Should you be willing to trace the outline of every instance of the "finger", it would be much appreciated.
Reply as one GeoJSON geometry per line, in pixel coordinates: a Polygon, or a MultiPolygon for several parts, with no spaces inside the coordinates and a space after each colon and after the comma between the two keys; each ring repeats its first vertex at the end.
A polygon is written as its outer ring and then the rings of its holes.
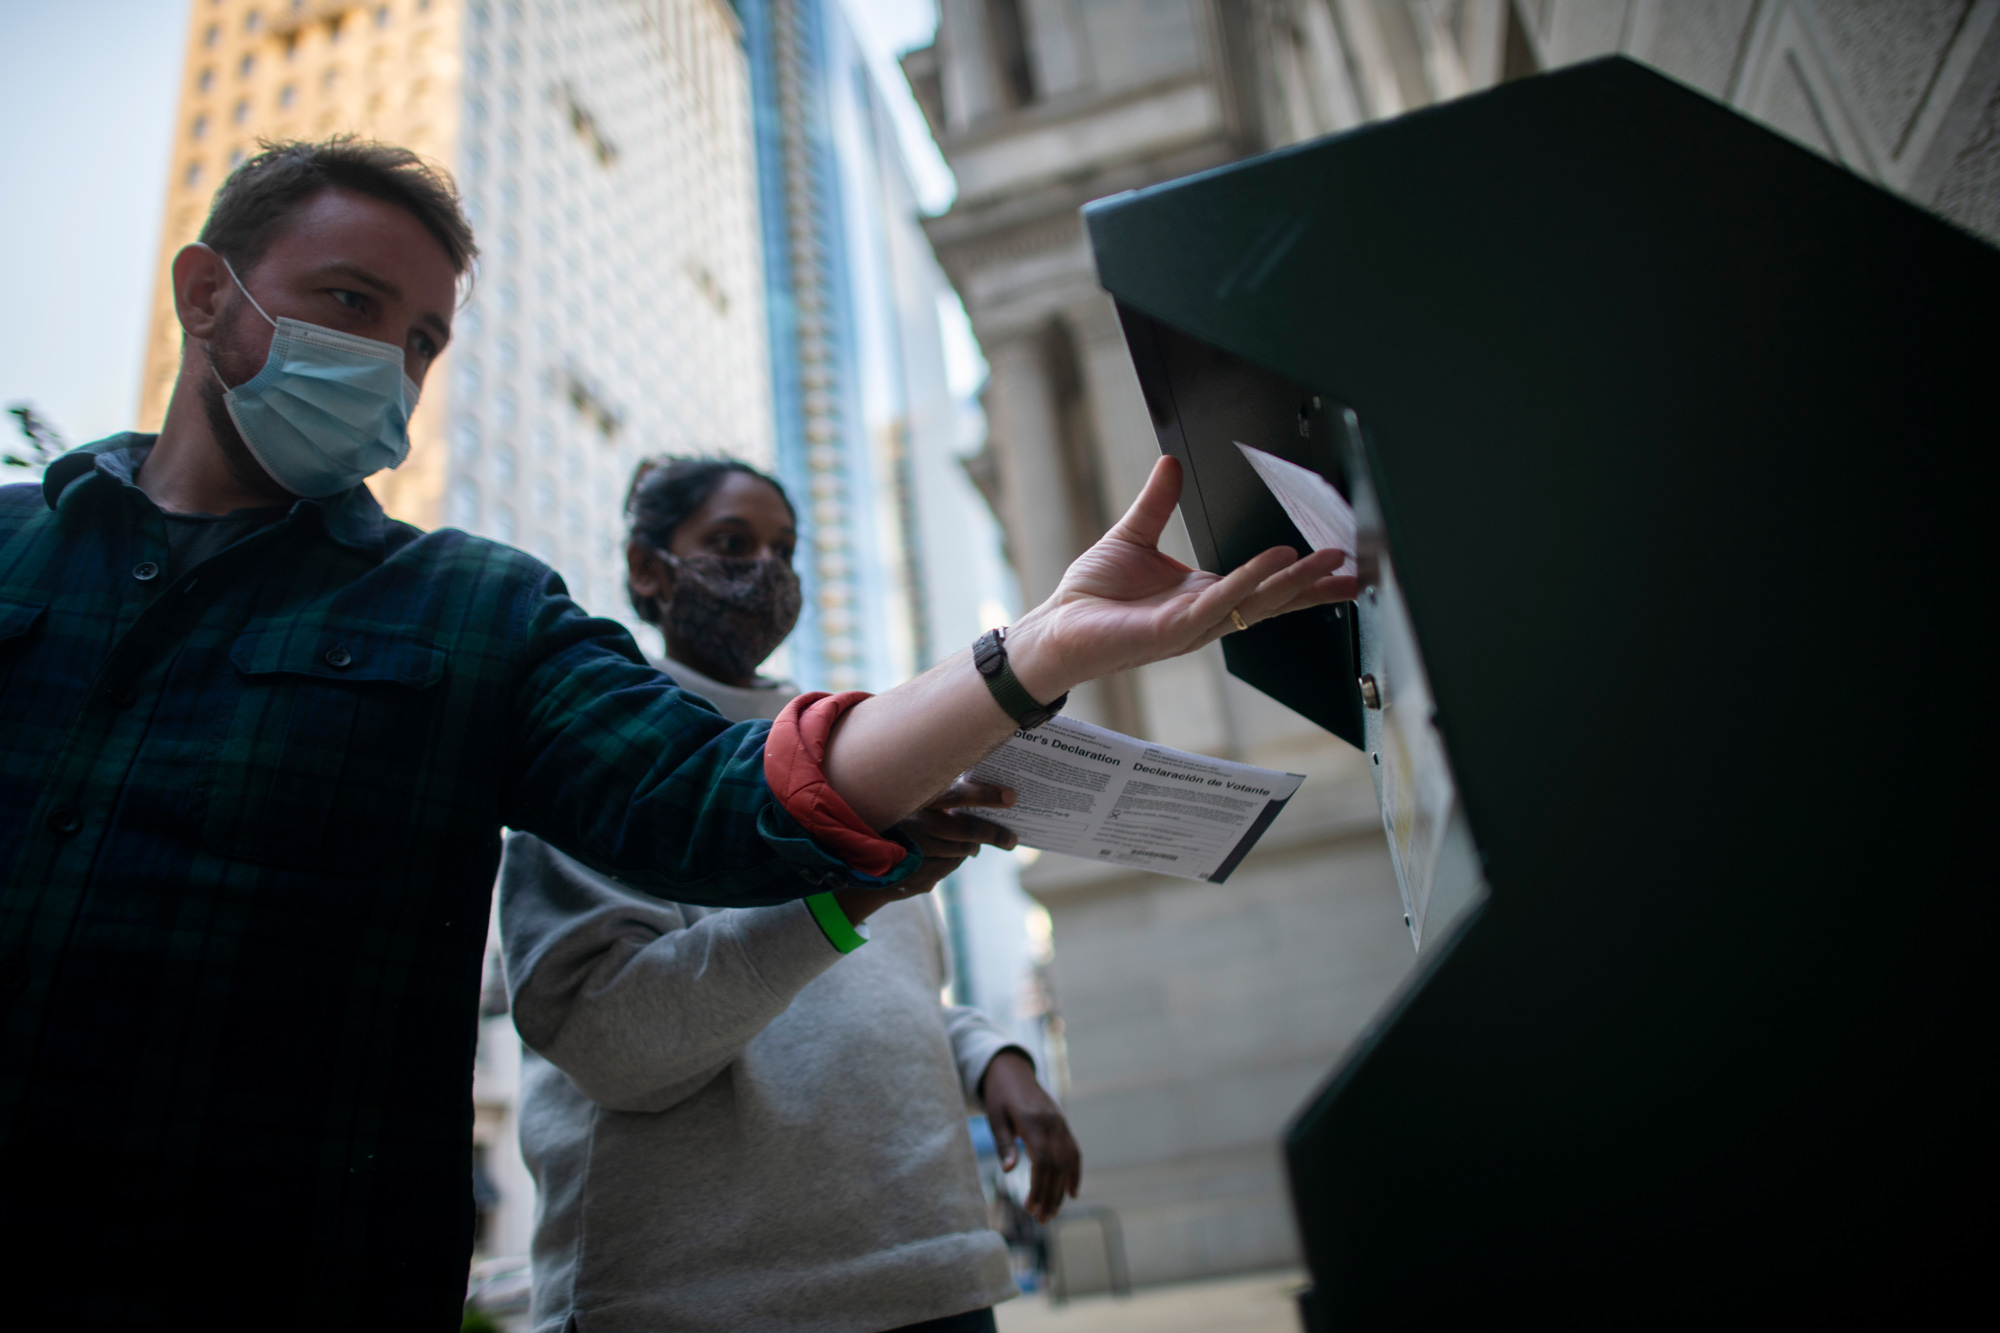
{"type": "Polygon", "coordinates": [[[1065,1164],[1058,1159],[1045,1156],[1037,1165],[1034,1191],[1044,1220],[1052,1219],[1060,1209],[1066,1178],[1065,1164]]]}
{"type": "Polygon", "coordinates": [[[1346,555],[1338,551],[1314,552],[1264,579],[1235,610],[1247,621],[1252,623],[1279,613],[1290,604],[1310,595],[1314,585],[1340,567],[1346,555]]]}
{"type": "Polygon", "coordinates": [[[1181,490],[1180,464],[1171,456],[1162,456],[1155,464],[1144,487],[1126,512],[1107,534],[1107,538],[1125,541],[1149,548],[1155,547],[1176,506],[1181,490]]]}
{"type": "Polygon", "coordinates": [[[1044,1221],[1053,1218],[1060,1208],[1068,1177],[1068,1164],[1066,1159],[1045,1136],[1035,1159],[1034,1177],[1031,1183],[1031,1192],[1044,1221]]]}
{"type": "Polygon", "coordinates": [[[1018,839],[1014,832],[998,824],[970,815],[940,815],[936,822],[926,826],[932,836],[954,839],[970,844],[985,844],[1011,848],[1018,839]]]}
{"type": "Polygon", "coordinates": [[[1358,576],[1349,574],[1325,576],[1315,581],[1285,604],[1270,612],[1268,616],[1278,616],[1328,603],[1357,600],[1360,589],[1358,576]]]}
{"type": "Polygon", "coordinates": [[[1010,1172],[1016,1164],[1018,1153],[1016,1129],[1005,1106],[988,1111],[989,1124],[998,1151],[1003,1172],[1010,1172]]]}
{"type": "Polygon", "coordinates": [[[926,856],[969,856],[977,850],[977,841],[961,836],[954,830],[912,820],[898,823],[897,830],[913,841],[926,856]]]}
{"type": "Polygon", "coordinates": [[[1045,1135],[1044,1150],[1049,1187],[1046,1200],[1052,1214],[1059,1209],[1063,1196],[1075,1197],[1080,1187],[1080,1153],[1066,1123],[1058,1118],[1045,1135]]]}
{"type": "Polygon", "coordinates": [[[929,808],[941,810],[969,806],[1008,808],[1013,806],[1017,798],[1013,789],[1000,785],[959,778],[942,795],[928,803],[929,808]]]}
{"type": "Polygon", "coordinates": [[[920,824],[908,820],[898,826],[899,830],[913,841],[926,855],[973,856],[984,846],[991,845],[1010,851],[1018,840],[1012,831],[970,816],[961,816],[947,823],[920,824]]]}
{"type": "Polygon", "coordinates": [[[1190,652],[1240,630],[1230,610],[1243,620],[1245,629],[1279,615],[1337,601],[1352,601],[1359,593],[1358,581],[1354,576],[1317,573],[1319,566],[1330,563],[1338,568],[1342,552],[1316,552],[1266,579],[1242,601],[1224,611],[1222,620],[1208,626],[1197,638],[1190,652]]]}
{"type": "Polygon", "coordinates": [[[1229,624],[1228,613],[1250,598],[1267,579],[1292,565],[1297,555],[1288,547],[1276,547],[1260,553],[1212,583],[1198,595],[1186,614],[1192,628],[1205,632],[1219,623],[1229,624]]]}

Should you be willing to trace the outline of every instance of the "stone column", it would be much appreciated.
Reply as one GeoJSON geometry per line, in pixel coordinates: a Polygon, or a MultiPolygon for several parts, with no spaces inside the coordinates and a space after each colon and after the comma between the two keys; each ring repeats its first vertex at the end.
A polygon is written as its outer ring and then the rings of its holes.
{"type": "Polygon", "coordinates": [[[991,376],[986,401],[1001,481],[1003,516],[1025,610],[1052,593],[1074,553],[1054,391],[1038,336],[1024,333],[987,348],[991,376]]]}
{"type": "MultiPolygon", "coordinates": [[[[1161,452],[1112,300],[1100,292],[1067,309],[1089,403],[1104,489],[1103,508],[1115,521],[1137,496],[1161,452]]],[[[1235,759],[1242,745],[1224,694],[1225,669],[1219,647],[1211,646],[1198,653],[1149,666],[1119,678],[1126,697],[1114,703],[1143,735],[1168,745],[1235,759]]],[[[1187,564],[1197,563],[1181,519],[1176,513],[1162,537],[1161,548],[1187,564]]]]}
{"type": "MultiPolygon", "coordinates": [[[[985,402],[1000,475],[1003,516],[1024,610],[1044,600],[1054,590],[1071,560],[1078,552],[1056,391],[1041,333],[1030,332],[990,341],[987,353],[991,374],[985,402]]],[[[1083,685],[1073,692],[1065,714],[1128,733],[1137,729],[1135,708],[1122,677],[1083,685]]]]}

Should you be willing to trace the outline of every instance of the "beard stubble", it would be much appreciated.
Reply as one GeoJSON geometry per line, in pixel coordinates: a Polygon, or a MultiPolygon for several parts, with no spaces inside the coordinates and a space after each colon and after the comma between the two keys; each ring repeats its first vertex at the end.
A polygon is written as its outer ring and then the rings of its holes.
{"type": "Polygon", "coordinates": [[[259,373],[263,365],[242,348],[239,333],[244,316],[250,312],[246,302],[239,296],[231,300],[202,351],[212,371],[201,379],[197,391],[204,415],[234,482],[246,492],[271,499],[275,503],[287,504],[299,498],[276,481],[257,460],[229,413],[225,399],[224,381],[238,387],[259,373]]]}

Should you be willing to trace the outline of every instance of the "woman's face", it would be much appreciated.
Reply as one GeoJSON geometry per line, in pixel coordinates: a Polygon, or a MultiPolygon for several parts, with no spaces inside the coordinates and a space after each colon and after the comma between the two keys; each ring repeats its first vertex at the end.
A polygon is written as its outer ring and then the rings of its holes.
{"type": "Polygon", "coordinates": [[[790,565],[798,540],[791,511],[776,490],[764,481],[733,470],[725,474],[705,503],[676,528],[669,549],[676,556],[714,555],[735,558],[774,557],[790,565]]]}
{"type": "Polygon", "coordinates": [[[799,586],[790,568],[798,537],[792,514],[779,492],[765,481],[733,471],[724,474],[702,506],[676,526],[667,550],[690,581],[683,597],[676,596],[681,578],[660,552],[637,540],[627,543],[628,582],[635,595],[653,601],[668,656],[726,684],[749,685],[755,669],[793,628],[799,611],[799,586]]]}

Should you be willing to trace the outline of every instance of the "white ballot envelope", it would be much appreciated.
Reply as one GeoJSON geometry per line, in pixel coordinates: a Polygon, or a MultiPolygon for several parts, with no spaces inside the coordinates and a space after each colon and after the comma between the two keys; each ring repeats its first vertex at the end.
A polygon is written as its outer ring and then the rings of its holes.
{"type": "Polygon", "coordinates": [[[967,774],[974,780],[1013,788],[1018,798],[1014,808],[967,807],[967,812],[1010,829],[1029,847],[1216,884],[1225,881],[1305,780],[1300,776],[1171,749],[1061,716],[1032,731],[1018,731],[967,774]]]}
{"type": "Polygon", "coordinates": [[[1333,549],[1347,552],[1347,560],[1335,573],[1356,574],[1357,522],[1352,508],[1338,490],[1315,471],[1235,441],[1237,447],[1277,499],[1284,511],[1315,551],[1333,549]]]}

